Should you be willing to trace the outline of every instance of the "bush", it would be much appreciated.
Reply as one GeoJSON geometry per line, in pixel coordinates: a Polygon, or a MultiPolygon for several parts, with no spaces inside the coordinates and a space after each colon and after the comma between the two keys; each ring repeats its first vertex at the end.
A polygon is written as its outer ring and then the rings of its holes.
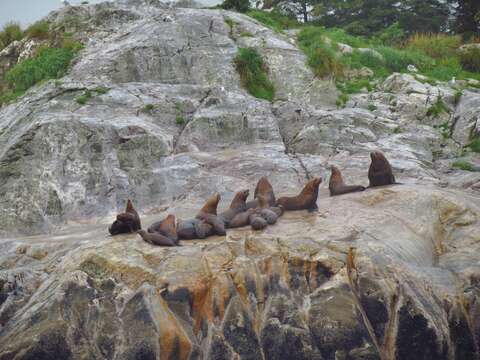
{"type": "Polygon", "coordinates": [[[343,93],[348,94],[352,94],[360,92],[363,89],[368,89],[366,90],[370,92],[374,89],[373,88],[368,79],[355,79],[353,80],[341,83],[337,83],[337,88],[343,93]]]}
{"type": "Polygon", "coordinates": [[[437,117],[443,113],[449,113],[450,111],[446,104],[443,101],[441,97],[437,97],[437,99],[435,103],[431,105],[431,106],[427,111],[426,115],[429,116],[436,118],[437,117]]]}
{"type": "Polygon", "coordinates": [[[480,72],[480,47],[470,47],[460,53],[460,62],[464,70],[469,71],[476,72],[480,72]]]}
{"type": "Polygon", "coordinates": [[[306,27],[298,35],[298,43],[307,56],[309,65],[311,66],[316,76],[320,77],[333,76],[338,78],[343,76],[344,66],[340,57],[331,46],[325,42],[325,38],[323,30],[317,27],[306,27]]]}
{"type": "Polygon", "coordinates": [[[49,38],[49,30],[50,26],[49,22],[45,21],[39,21],[30,26],[25,32],[28,38],[47,39],[49,38]]]}
{"type": "Polygon", "coordinates": [[[10,22],[5,25],[0,33],[0,50],[1,50],[6,47],[11,43],[14,41],[21,40],[23,37],[23,33],[19,24],[18,23],[10,22]]]}
{"type": "Polygon", "coordinates": [[[384,45],[398,45],[404,41],[406,35],[404,30],[403,30],[398,22],[395,22],[386,29],[376,34],[375,38],[379,42],[384,45]]]}
{"type": "Polygon", "coordinates": [[[92,94],[90,90],[86,90],[83,95],[79,96],[75,99],[77,103],[81,105],[85,105],[87,102],[92,96],[92,94]]]}
{"type": "Polygon", "coordinates": [[[480,137],[477,137],[472,140],[471,140],[469,144],[467,145],[470,150],[477,153],[480,153],[480,137]]]}
{"type": "Polygon", "coordinates": [[[432,77],[441,81],[448,81],[455,77],[459,78],[462,74],[462,67],[458,59],[459,58],[447,58],[437,61],[436,64],[431,69],[424,71],[425,75],[432,77]]]}
{"type": "Polygon", "coordinates": [[[239,73],[242,86],[246,88],[250,94],[258,98],[265,99],[271,101],[273,100],[275,92],[273,83],[268,79],[267,72],[267,68],[260,54],[253,48],[239,48],[238,53],[234,60],[235,65],[238,72],[239,73]]]}
{"type": "Polygon", "coordinates": [[[250,1],[248,0],[224,0],[224,1],[221,6],[223,9],[232,10],[234,10],[243,13],[247,12],[250,8],[250,1]]]}
{"type": "Polygon", "coordinates": [[[408,39],[406,43],[406,48],[418,50],[423,52],[434,59],[441,59],[455,57],[457,50],[461,45],[462,41],[460,36],[454,36],[443,34],[415,34],[408,39]]]}
{"type": "Polygon", "coordinates": [[[384,57],[386,68],[391,72],[406,72],[408,65],[412,64],[420,70],[423,71],[430,69],[434,67],[435,61],[431,58],[423,53],[417,50],[408,49],[403,50],[384,46],[382,46],[375,49],[384,57]]]}
{"type": "Polygon", "coordinates": [[[25,91],[29,88],[42,80],[62,77],[66,72],[70,63],[74,56],[74,52],[70,49],[54,48],[47,48],[40,51],[36,57],[24,61],[16,65],[6,73],[5,78],[12,89],[17,92],[20,91],[25,91]]]}
{"type": "Polygon", "coordinates": [[[252,10],[246,14],[251,17],[260,22],[266,26],[278,32],[280,32],[285,29],[300,27],[298,21],[289,17],[283,15],[276,11],[269,12],[258,10],[252,10]]]}
{"type": "Polygon", "coordinates": [[[343,43],[353,47],[360,48],[368,47],[369,43],[362,37],[357,36],[353,36],[345,32],[345,30],[337,28],[331,28],[324,30],[325,34],[332,40],[335,42],[343,43]]]}

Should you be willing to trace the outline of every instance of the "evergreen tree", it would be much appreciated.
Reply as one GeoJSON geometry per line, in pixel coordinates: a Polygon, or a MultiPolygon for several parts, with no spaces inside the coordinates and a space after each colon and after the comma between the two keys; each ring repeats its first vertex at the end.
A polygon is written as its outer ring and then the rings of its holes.
{"type": "Polygon", "coordinates": [[[456,0],[452,2],[454,2],[456,6],[454,29],[456,33],[461,34],[465,37],[480,36],[480,0],[456,0]]]}
{"type": "Polygon", "coordinates": [[[446,31],[448,22],[449,12],[449,7],[447,3],[437,0],[404,0],[402,3],[401,13],[399,22],[401,27],[405,30],[407,34],[418,33],[436,33],[446,31]]]}

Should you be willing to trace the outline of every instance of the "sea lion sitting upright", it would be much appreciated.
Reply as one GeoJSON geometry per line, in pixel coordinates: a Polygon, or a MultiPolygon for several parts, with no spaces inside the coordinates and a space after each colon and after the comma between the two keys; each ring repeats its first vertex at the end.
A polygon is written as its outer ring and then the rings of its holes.
{"type": "Polygon", "coordinates": [[[362,191],[366,189],[364,186],[356,185],[347,185],[345,184],[341,173],[339,169],[332,165],[331,168],[331,175],[329,183],[330,196],[342,195],[343,194],[362,191]]]}
{"type": "Polygon", "coordinates": [[[117,215],[116,219],[109,228],[110,235],[115,235],[123,233],[129,233],[137,231],[141,229],[141,223],[140,218],[137,212],[134,208],[132,202],[128,198],[125,212],[117,215]]]}
{"type": "Polygon", "coordinates": [[[319,186],[322,181],[322,178],[314,178],[309,181],[302,190],[299,195],[292,197],[281,197],[277,202],[277,206],[281,205],[285,211],[300,210],[307,210],[311,212],[318,210],[316,203],[318,196],[319,186]]]}
{"type": "Polygon", "coordinates": [[[163,220],[157,222],[151,225],[148,229],[148,233],[158,233],[162,235],[167,237],[176,242],[178,239],[176,221],[175,215],[170,214],[163,220]]]}
{"type": "Polygon", "coordinates": [[[258,206],[258,200],[257,198],[259,194],[266,196],[270,206],[275,206],[276,204],[276,200],[272,186],[268,180],[267,177],[264,176],[259,179],[254,192],[254,200],[247,202],[246,207],[248,209],[253,208],[257,208],[258,206]]]}
{"type": "Polygon", "coordinates": [[[141,236],[143,240],[153,245],[164,246],[179,246],[177,242],[171,239],[170,238],[159,233],[153,232],[155,233],[150,233],[144,230],[138,230],[137,233],[141,236]]]}
{"type": "Polygon", "coordinates": [[[370,184],[369,187],[373,187],[394,184],[396,183],[395,178],[393,174],[391,165],[383,154],[379,151],[373,151],[370,155],[371,161],[370,168],[369,166],[368,176],[370,184]]]}
{"type": "Polygon", "coordinates": [[[241,190],[235,194],[234,198],[231,203],[229,209],[219,214],[219,218],[223,220],[227,229],[230,222],[236,215],[245,211],[246,209],[246,200],[249,195],[249,190],[241,190]]]}
{"type": "Polygon", "coordinates": [[[216,193],[210,197],[202,208],[196,216],[196,219],[201,220],[211,225],[212,225],[214,234],[222,236],[226,235],[225,225],[222,219],[217,216],[217,210],[218,204],[220,200],[220,194],[216,193]]]}

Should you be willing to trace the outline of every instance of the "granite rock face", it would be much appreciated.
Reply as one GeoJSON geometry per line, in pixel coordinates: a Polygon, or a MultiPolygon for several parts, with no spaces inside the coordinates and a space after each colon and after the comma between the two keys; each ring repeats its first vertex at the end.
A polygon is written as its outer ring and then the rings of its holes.
{"type": "MultiPolygon", "coordinates": [[[[452,169],[450,165],[478,132],[477,111],[480,93],[472,88],[459,96],[455,83],[427,84],[417,76],[395,73],[372,91],[353,95],[343,108],[336,108],[337,90],[332,82],[316,79],[307,66],[304,54],[295,46],[295,32],[276,33],[246,16],[226,11],[174,7],[155,1],[128,0],[64,8],[47,18],[59,28],[76,32],[86,45],[65,78],[36,86],[18,101],[0,110],[0,359],[382,359],[479,359],[480,313],[478,298],[480,290],[480,173],[452,169]],[[135,235],[107,236],[107,225],[130,197],[139,211],[145,227],[170,213],[182,218],[190,218],[213,191],[222,194],[221,209],[225,209],[237,190],[253,189],[258,179],[267,175],[278,195],[296,194],[310,176],[322,176],[317,213],[287,212],[276,224],[258,233],[246,228],[200,241],[183,241],[180,248],[153,247],[135,235]],[[369,151],[380,149],[387,155],[401,184],[333,198],[328,197],[329,165],[338,165],[348,183],[368,184],[369,151]],[[242,88],[233,61],[239,47],[255,46],[265,59],[277,94],[272,103],[254,98],[242,88]],[[93,96],[83,105],[74,100],[88,90],[93,96]],[[444,111],[434,114],[430,109],[441,100],[444,111]]],[[[0,64],[15,63],[23,49],[0,59],[0,64]]],[[[462,155],[480,169],[478,153],[462,155]]]]}

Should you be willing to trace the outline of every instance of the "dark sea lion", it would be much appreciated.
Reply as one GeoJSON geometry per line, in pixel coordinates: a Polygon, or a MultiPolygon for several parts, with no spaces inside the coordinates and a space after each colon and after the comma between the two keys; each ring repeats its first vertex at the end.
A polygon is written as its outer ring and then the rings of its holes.
{"type": "Polygon", "coordinates": [[[210,197],[204,205],[196,216],[196,219],[202,220],[211,225],[212,225],[214,234],[222,236],[226,235],[225,225],[222,219],[217,216],[217,210],[218,204],[220,200],[220,194],[216,193],[210,197]]]}
{"type": "Polygon", "coordinates": [[[175,241],[177,241],[178,238],[176,224],[176,220],[175,215],[170,214],[163,220],[157,222],[153,224],[148,228],[148,232],[151,233],[158,233],[167,237],[175,241]]]}
{"type": "Polygon", "coordinates": [[[143,240],[153,245],[164,246],[178,246],[178,244],[173,240],[159,233],[151,233],[147,232],[144,230],[138,230],[137,233],[141,236],[143,240]]]}
{"type": "Polygon", "coordinates": [[[379,151],[373,151],[370,155],[371,161],[370,168],[369,166],[368,176],[370,184],[369,187],[373,187],[394,184],[396,183],[395,178],[393,174],[392,168],[390,164],[384,155],[379,151]]]}
{"type": "Polygon", "coordinates": [[[316,203],[318,196],[319,186],[323,179],[319,178],[314,178],[309,181],[302,190],[299,195],[292,197],[281,197],[277,202],[277,206],[282,206],[285,211],[300,210],[307,210],[311,212],[318,210],[316,203]]]}
{"type": "Polygon", "coordinates": [[[209,236],[214,235],[213,226],[207,223],[203,220],[195,219],[189,219],[187,220],[179,220],[177,223],[177,233],[178,239],[183,240],[203,239],[209,236]]]}
{"type": "Polygon", "coordinates": [[[236,193],[232,201],[228,210],[221,213],[219,216],[224,222],[227,229],[231,220],[238,214],[246,210],[246,200],[249,195],[249,190],[243,190],[236,193]]]}
{"type": "Polygon", "coordinates": [[[141,223],[140,218],[137,212],[134,208],[132,202],[128,198],[125,212],[117,215],[116,219],[109,228],[110,235],[115,235],[123,233],[129,233],[134,232],[141,229],[141,223]]]}
{"type": "Polygon", "coordinates": [[[246,204],[247,209],[251,208],[255,208],[258,207],[258,200],[257,198],[259,194],[261,194],[267,197],[268,201],[271,206],[275,206],[276,202],[276,200],[272,186],[268,180],[267,177],[264,176],[259,179],[254,192],[254,200],[251,201],[246,204]]]}
{"type": "Polygon", "coordinates": [[[259,214],[256,212],[253,213],[253,214],[249,216],[249,222],[253,230],[260,230],[264,229],[268,226],[268,222],[259,214]]]}
{"type": "Polygon", "coordinates": [[[229,222],[229,228],[235,228],[242,227],[246,226],[250,224],[250,216],[256,212],[256,209],[252,208],[250,208],[245,211],[238,214],[229,222]]]}
{"type": "Polygon", "coordinates": [[[366,189],[364,186],[356,185],[347,185],[345,184],[341,173],[339,169],[332,165],[331,168],[331,176],[329,182],[329,186],[330,196],[342,195],[343,194],[362,191],[366,189]]]}
{"type": "Polygon", "coordinates": [[[260,194],[257,196],[259,204],[257,213],[263,218],[266,220],[269,225],[271,225],[275,224],[278,218],[278,216],[276,212],[271,209],[269,205],[268,198],[262,194],[260,194]]]}

